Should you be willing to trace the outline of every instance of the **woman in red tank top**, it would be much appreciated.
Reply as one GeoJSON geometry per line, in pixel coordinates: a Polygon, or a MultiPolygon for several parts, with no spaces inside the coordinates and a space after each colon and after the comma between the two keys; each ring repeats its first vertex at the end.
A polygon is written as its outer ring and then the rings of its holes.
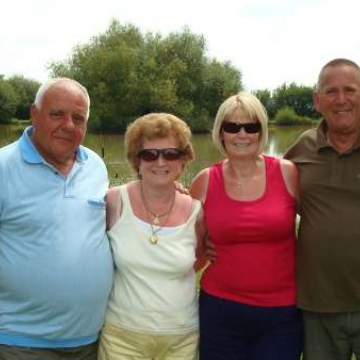
{"type": "Polygon", "coordinates": [[[201,171],[190,185],[190,194],[202,201],[209,236],[216,249],[216,259],[206,269],[201,280],[200,309],[200,360],[300,360],[303,338],[302,315],[295,305],[295,228],[298,175],[296,166],[288,160],[274,158],[263,154],[268,138],[268,120],[266,111],[261,103],[254,95],[242,92],[229,98],[220,106],[213,127],[213,141],[225,158],[220,162],[201,171]]]}

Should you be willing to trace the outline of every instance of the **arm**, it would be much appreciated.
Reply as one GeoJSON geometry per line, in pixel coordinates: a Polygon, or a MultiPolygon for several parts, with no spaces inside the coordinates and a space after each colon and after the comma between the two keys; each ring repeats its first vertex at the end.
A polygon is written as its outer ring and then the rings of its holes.
{"type": "MultiPolygon", "coordinates": [[[[209,180],[209,168],[206,168],[199,172],[199,173],[194,179],[190,185],[189,190],[190,195],[195,198],[199,200],[204,204],[207,192],[209,180]]],[[[216,250],[214,244],[210,240],[208,234],[206,229],[201,241],[201,246],[199,249],[200,254],[197,259],[203,259],[202,262],[199,261],[199,265],[198,270],[207,263],[204,259],[211,261],[215,261],[217,255],[216,250]]],[[[202,216],[205,229],[206,227],[203,212],[202,210],[202,216]]]]}
{"type": "Polygon", "coordinates": [[[206,227],[204,219],[204,213],[202,208],[201,208],[197,217],[195,228],[197,240],[196,255],[196,261],[194,265],[195,272],[196,271],[198,271],[202,269],[207,263],[207,259],[205,251],[205,241],[207,234],[206,227]]]}
{"type": "Polygon", "coordinates": [[[208,187],[209,177],[209,168],[204,169],[198,173],[191,183],[189,187],[189,192],[192,197],[197,199],[201,201],[203,205],[204,203],[208,187]]]}
{"type": "Polygon", "coordinates": [[[109,230],[115,223],[120,216],[122,212],[122,203],[118,187],[112,187],[107,191],[106,200],[106,229],[109,230]]]}
{"type": "Polygon", "coordinates": [[[295,164],[290,161],[285,159],[281,159],[280,161],[280,165],[283,177],[287,188],[290,194],[294,196],[296,200],[298,207],[299,205],[299,177],[298,170],[295,164]]]}

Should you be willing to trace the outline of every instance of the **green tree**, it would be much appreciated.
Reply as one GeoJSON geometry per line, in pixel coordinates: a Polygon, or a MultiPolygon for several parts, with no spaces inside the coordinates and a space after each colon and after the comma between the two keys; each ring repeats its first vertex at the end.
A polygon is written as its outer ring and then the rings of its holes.
{"type": "Polygon", "coordinates": [[[16,108],[18,104],[18,98],[16,93],[12,85],[1,76],[0,79],[0,123],[9,123],[15,115],[16,108]]]}
{"type": "Polygon", "coordinates": [[[202,74],[202,81],[201,104],[203,109],[206,109],[211,117],[215,117],[219,106],[226,98],[237,93],[243,89],[241,79],[242,77],[240,72],[232,66],[230,62],[220,63],[215,59],[208,60],[202,74]]]}
{"type": "Polygon", "coordinates": [[[253,93],[261,102],[266,109],[267,110],[268,118],[273,119],[276,113],[278,108],[270,90],[268,89],[264,89],[266,90],[261,90],[253,91],[253,93]]]}
{"type": "Polygon", "coordinates": [[[283,126],[294,125],[308,125],[312,123],[312,121],[309,117],[305,116],[301,116],[297,114],[293,108],[286,106],[280,109],[279,109],[275,116],[274,121],[275,124],[283,126]]]}
{"type": "Polygon", "coordinates": [[[93,37],[88,44],[78,46],[74,48],[72,55],[69,59],[63,62],[53,63],[49,66],[53,76],[66,76],[71,77],[79,81],[87,87],[92,101],[91,106],[91,118],[90,127],[96,129],[111,130],[115,128],[125,129],[124,120],[130,115],[132,115],[133,106],[136,102],[136,95],[132,89],[134,75],[139,49],[143,42],[142,36],[138,29],[131,25],[121,26],[117,21],[113,20],[110,25],[109,29],[103,34],[93,37]]]}
{"type": "Polygon", "coordinates": [[[21,120],[26,120],[30,118],[30,107],[34,100],[36,92],[40,85],[37,81],[25,78],[21,75],[16,75],[11,77],[7,80],[9,84],[13,87],[17,97],[17,105],[14,113],[14,117],[21,120]]]}
{"type": "Polygon", "coordinates": [[[300,118],[293,109],[287,106],[285,106],[277,111],[277,112],[274,119],[275,124],[280,125],[296,125],[300,124],[300,118]]]}
{"type": "Polygon", "coordinates": [[[314,110],[312,98],[313,88],[306,86],[299,86],[294,83],[289,84],[291,85],[284,84],[273,91],[273,98],[275,105],[276,111],[284,107],[289,107],[293,109],[297,115],[313,118],[317,117],[316,111],[314,110]]]}
{"type": "Polygon", "coordinates": [[[209,60],[206,56],[206,43],[203,36],[192,34],[188,28],[184,28],[181,33],[172,33],[164,38],[158,34],[148,33],[144,35],[133,25],[122,25],[113,19],[108,30],[103,34],[93,37],[88,44],[76,46],[69,60],[50,64],[49,68],[54,76],[67,76],[77,79],[88,88],[92,101],[90,127],[100,130],[124,130],[128,122],[138,116],[151,111],[171,112],[187,121],[194,130],[206,130],[212,121],[208,118],[214,113],[214,107],[219,105],[225,97],[241,89],[241,74],[228,63],[223,64],[209,60]]]}

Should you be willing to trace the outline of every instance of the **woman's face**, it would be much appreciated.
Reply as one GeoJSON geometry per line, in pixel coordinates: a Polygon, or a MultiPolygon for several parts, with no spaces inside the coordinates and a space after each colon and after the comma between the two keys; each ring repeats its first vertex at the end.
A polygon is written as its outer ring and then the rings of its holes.
{"type": "Polygon", "coordinates": [[[260,124],[255,122],[240,111],[235,111],[231,116],[226,119],[222,125],[221,136],[226,152],[229,158],[242,158],[253,157],[258,154],[259,143],[259,139],[261,128],[260,124]],[[239,129],[236,125],[237,124],[245,125],[239,129]],[[227,126],[224,123],[233,123],[227,126]],[[251,124],[249,127],[245,124],[251,124]]]}
{"type": "Polygon", "coordinates": [[[151,161],[147,161],[150,157],[145,153],[143,157],[140,157],[139,173],[143,182],[150,182],[155,185],[165,185],[172,184],[181,174],[184,168],[184,162],[182,154],[181,156],[181,151],[178,147],[177,141],[172,137],[167,137],[165,138],[158,138],[150,140],[144,140],[142,146],[143,153],[147,150],[160,150],[160,153],[152,151],[153,155],[158,155],[156,159],[151,159],[151,161]],[[178,149],[178,151],[173,149],[178,149]],[[168,149],[170,150],[163,150],[168,149]]]}

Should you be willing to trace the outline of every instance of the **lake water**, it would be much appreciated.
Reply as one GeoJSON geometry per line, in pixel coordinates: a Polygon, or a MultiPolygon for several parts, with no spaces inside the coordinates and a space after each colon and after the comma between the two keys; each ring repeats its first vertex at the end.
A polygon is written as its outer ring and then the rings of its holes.
{"type": "MultiPolygon", "coordinates": [[[[135,177],[125,160],[124,151],[124,136],[120,134],[93,134],[89,133],[86,138],[84,144],[103,156],[108,168],[110,177],[112,184],[121,183],[135,177]]],[[[193,135],[193,143],[196,153],[196,160],[188,165],[181,179],[186,185],[198,171],[212,163],[221,159],[221,156],[213,144],[210,134],[206,135],[193,135]]],[[[282,156],[285,151],[306,128],[302,127],[274,127],[269,129],[269,141],[266,151],[267,155],[282,156]]],[[[0,147],[1,147],[17,139],[23,131],[23,127],[11,125],[0,125],[0,147]]]]}

